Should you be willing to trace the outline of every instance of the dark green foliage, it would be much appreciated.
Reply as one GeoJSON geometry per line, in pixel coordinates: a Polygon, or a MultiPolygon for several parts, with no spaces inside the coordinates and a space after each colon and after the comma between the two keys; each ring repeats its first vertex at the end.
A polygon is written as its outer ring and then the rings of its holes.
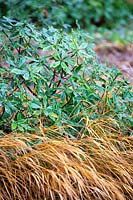
{"type": "MultiPolygon", "coordinates": [[[[132,115],[132,111],[133,94],[130,88],[117,69],[104,68],[98,64],[95,53],[91,49],[92,45],[90,36],[81,31],[72,32],[68,34],[63,31],[60,31],[52,27],[38,31],[33,26],[26,23],[22,23],[6,19],[1,28],[2,32],[1,49],[0,86],[0,104],[3,108],[0,118],[1,118],[0,125],[2,129],[12,128],[13,131],[17,129],[21,131],[28,130],[39,127],[40,121],[43,126],[48,127],[52,125],[75,127],[79,132],[85,125],[86,118],[93,120],[101,118],[110,118],[118,120],[120,126],[126,127],[128,131],[128,127],[133,125],[132,115]],[[43,51],[43,56],[40,56],[42,49],[43,51]]],[[[73,134],[71,130],[69,134],[73,134]]]]}
{"type": "Polygon", "coordinates": [[[132,16],[133,6],[126,1],[122,0],[107,0],[109,1],[101,0],[64,0],[51,0],[47,1],[41,0],[38,1],[34,0],[22,0],[24,1],[16,0],[11,0],[3,1],[5,0],[0,0],[0,15],[5,16],[19,20],[25,19],[31,22],[35,23],[40,26],[47,23],[54,25],[63,25],[68,24],[74,27],[76,26],[76,19],[81,26],[81,27],[85,28],[90,26],[90,24],[94,24],[98,26],[103,25],[107,25],[105,26],[111,27],[119,23],[119,24],[123,25],[127,23],[132,16]]]}

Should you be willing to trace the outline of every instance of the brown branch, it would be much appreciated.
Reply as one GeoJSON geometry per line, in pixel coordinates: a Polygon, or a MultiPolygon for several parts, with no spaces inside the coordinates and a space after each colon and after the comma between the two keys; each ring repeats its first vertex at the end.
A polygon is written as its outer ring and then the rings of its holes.
{"type": "MultiPolygon", "coordinates": [[[[11,43],[13,43],[13,42],[8,35],[4,30],[1,31],[4,33],[11,43]]],[[[19,54],[19,49],[16,48],[16,49],[18,52],[19,54]]]]}
{"type": "Polygon", "coordinates": [[[69,104],[72,99],[72,94],[70,98],[61,108],[63,108],[69,104]]]}
{"type": "Polygon", "coordinates": [[[33,95],[37,97],[38,97],[36,93],[28,86],[25,85],[25,86],[32,94],[33,95]]]}
{"type": "Polygon", "coordinates": [[[50,88],[52,84],[52,83],[55,79],[56,74],[56,70],[54,68],[53,76],[50,82],[49,87],[50,88]]]}
{"type": "MultiPolygon", "coordinates": [[[[17,92],[18,87],[19,89],[18,84],[10,93],[5,96],[8,97],[12,95],[16,90],[17,92]]],[[[20,84],[22,85],[24,83],[24,79],[20,84]]]]}

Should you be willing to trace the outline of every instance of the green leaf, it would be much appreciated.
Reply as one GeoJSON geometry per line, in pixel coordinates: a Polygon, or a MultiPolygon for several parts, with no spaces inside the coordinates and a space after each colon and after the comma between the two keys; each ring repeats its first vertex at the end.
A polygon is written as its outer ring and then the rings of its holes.
{"type": "Polygon", "coordinates": [[[41,106],[35,103],[30,103],[30,107],[33,108],[37,109],[40,108],[41,108],[41,106]]]}
{"type": "Polygon", "coordinates": [[[26,124],[20,124],[20,127],[21,125],[24,129],[29,130],[34,130],[32,127],[26,124]]]}
{"type": "Polygon", "coordinates": [[[56,68],[60,65],[60,61],[59,61],[52,63],[50,66],[50,68],[56,68]]]}
{"type": "Polygon", "coordinates": [[[47,96],[45,94],[43,98],[43,103],[45,109],[47,106],[47,96]]]}
{"type": "Polygon", "coordinates": [[[11,129],[14,130],[18,127],[16,126],[18,126],[16,121],[13,121],[11,125],[11,129]]]}
{"type": "Polygon", "coordinates": [[[22,75],[25,74],[26,71],[25,70],[21,70],[17,68],[13,68],[10,72],[18,75],[22,75]]]}
{"type": "Polygon", "coordinates": [[[63,62],[62,61],[61,65],[64,71],[69,74],[72,75],[72,73],[68,66],[63,62]]]}
{"type": "Polygon", "coordinates": [[[49,117],[50,115],[50,117],[58,119],[59,118],[57,114],[55,113],[50,113],[49,117]]]}
{"type": "Polygon", "coordinates": [[[20,113],[17,114],[17,119],[18,121],[22,119],[22,114],[20,113]]]}
{"type": "Polygon", "coordinates": [[[27,73],[24,73],[23,77],[25,80],[29,80],[30,79],[30,75],[29,72],[25,72],[27,73]]]}

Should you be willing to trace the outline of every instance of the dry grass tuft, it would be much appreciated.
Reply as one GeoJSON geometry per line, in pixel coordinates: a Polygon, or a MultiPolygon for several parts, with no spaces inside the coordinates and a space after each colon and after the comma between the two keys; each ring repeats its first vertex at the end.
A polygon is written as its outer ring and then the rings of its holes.
{"type": "Polygon", "coordinates": [[[53,139],[49,139],[40,136],[20,135],[15,136],[13,135],[8,135],[0,139],[0,199],[5,200],[53,200],[57,199],[62,200],[101,200],[131,200],[133,195],[133,156],[132,152],[133,148],[133,137],[115,136],[97,137],[93,136],[89,137],[84,137],[80,140],[53,139]],[[38,144],[32,143],[39,140],[38,144]]]}

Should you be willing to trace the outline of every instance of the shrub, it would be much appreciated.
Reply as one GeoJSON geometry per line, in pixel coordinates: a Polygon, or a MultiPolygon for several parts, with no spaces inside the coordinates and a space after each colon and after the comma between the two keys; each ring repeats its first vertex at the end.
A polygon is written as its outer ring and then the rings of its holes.
{"type": "MultiPolygon", "coordinates": [[[[70,136],[76,133],[72,130],[77,128],[77,134],[80,130],[82,132],[87,119],[93,120],[102,119],[113,119],[118,120],[118,124],[131,133],[131,127],[133,123],[132,114],[132,108],[133,94],[126,80],[124,80],[120,72],[115,68],[104,68],[98,64],[95,54],[91,48],[92,46],[89,35],[81,31],[73,31],[69,34],[58,30],[52,27],[39,31],[31,25],[7,19],[3,24],[2,29],[1,53],[0,84],[0,104],[2,108],[0,125],[3,130],[17,130],[21,131],[28,130],[32,130],[40,125],[44,127],[58,126],[70,129],[70,136]]],[[[113,124],[114,129],[118,129],[117,123],[113,124]]],[[[109,122],[112,127],[113,120],[109,122]]]]}

